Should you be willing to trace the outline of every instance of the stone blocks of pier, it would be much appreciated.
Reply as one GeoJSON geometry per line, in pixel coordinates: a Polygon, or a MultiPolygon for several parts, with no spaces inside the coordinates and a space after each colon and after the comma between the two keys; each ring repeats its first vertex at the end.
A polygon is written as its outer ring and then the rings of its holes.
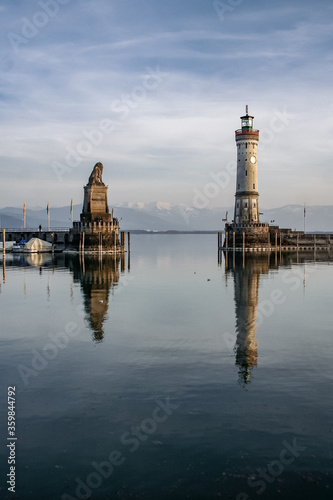
{"type": "MultiPolygon", "coordinates": [[[[249,223],[247,224],[226,224],[225,230],[228,235],[228,247],[232,247],[235,245],[236,248],[242,248],[244,244],[246,248],[251,247],[270,247],[270,238],[269,225],[260,223],[249,223]],[[234,242],[234,234],[235,235],[235,244],[234,242]]],[[[226,246],[226,240],[223,245],[226,246]]]]}

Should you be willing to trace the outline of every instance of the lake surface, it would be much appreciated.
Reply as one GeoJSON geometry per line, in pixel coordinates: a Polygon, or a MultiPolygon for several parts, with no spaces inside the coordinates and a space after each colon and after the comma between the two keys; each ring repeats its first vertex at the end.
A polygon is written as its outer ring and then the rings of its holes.
{"type": "Polygon", "coordinates": [[[7,255],[5,269],[1,260],[1,334],[0,339],[1,413],[1,498],[30,500],[117,499],[306,499],[331,499],[333,495],[333,368],[333,263],[325,253],[256,255],[239,253],[217,256],[217,235],[132,235],[132,253],[120,261],[110,257],[94,258],[65,255],[25,257],[7,255]],[[5,474],[9,473],[7,439],[7,386],[16,386],[16,494],[7,491],[5,474]]]}

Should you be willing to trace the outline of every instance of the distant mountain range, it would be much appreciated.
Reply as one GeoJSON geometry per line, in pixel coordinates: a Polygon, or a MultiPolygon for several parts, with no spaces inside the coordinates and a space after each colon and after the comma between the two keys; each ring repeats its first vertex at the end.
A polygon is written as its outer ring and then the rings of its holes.
{"type": "MultiPolygon", "coordinates": [[[[119,218],[121,230],[180,231],[213,231],[222,230],[224,226],[222,220],[228,210],[229,216],[227,220],[231,221],[233,214],[233,207],[228,207],[197,209],[180,204],[175,206],[165,202],[157,202],[153,203],[123,203],[114,208],[115,216],[119,218]]],[[[284,228],[303,230],[304,226],[303,205],[287,205],[282,207],[271,209],[264,209],[261,218],[261,222],[269,222],[284,228]]],[[[333,231],[333,205],[326,206],[307,206],[307,231],[333,231]]],[[[22,208],[7,207],[0,209],[0,228],[23,228],[23,212],[22,208]]],[[[69,206],[56,208],[50,207],[50,214],[51,228],[71,227],[71,216],[69,206]]],[[[46,208],[38,207],[26,210],[26,228],[47,227],[47,215],[46,208]]],[[[79,220],[82,205],[74,205],[73,210],[73,220],[79,220]]]]}

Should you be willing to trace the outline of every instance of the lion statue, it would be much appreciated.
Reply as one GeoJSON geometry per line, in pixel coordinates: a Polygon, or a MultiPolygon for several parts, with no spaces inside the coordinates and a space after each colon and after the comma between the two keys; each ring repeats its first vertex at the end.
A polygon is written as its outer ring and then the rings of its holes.
{"type": "Polygon", "coordinates": [[[99,163],[96,163],[91,174],[89,178],[88,185],[96,185],[96,184],[105,186],[102,180],[103,169],[103,165],[101,162],[97,162],[99,163]]]}

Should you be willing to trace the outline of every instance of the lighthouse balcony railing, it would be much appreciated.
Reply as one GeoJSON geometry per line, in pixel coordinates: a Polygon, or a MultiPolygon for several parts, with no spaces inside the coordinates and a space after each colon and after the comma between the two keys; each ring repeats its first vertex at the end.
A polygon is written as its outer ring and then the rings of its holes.
{"type": "Polygon", "coordinates": [[[259,130],[257,129],[247,130],[239,129],[235,131],[235,135],[237,136],[242,135],[259,135],[259,130]]]}

